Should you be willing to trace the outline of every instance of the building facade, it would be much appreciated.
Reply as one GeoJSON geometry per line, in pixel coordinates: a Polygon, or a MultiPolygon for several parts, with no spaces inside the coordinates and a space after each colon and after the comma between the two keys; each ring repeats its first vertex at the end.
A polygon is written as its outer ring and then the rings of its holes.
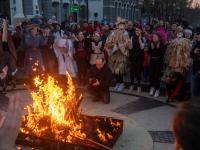
{"type": "Polygon", "coordinates": [[[140,19],[141,15],[142,5],[143,7],[144,0],[89,0],[89,8],[88,12],[89,10],[88,16],[89,14],[89,20],[96,20],[100,21],[103,18],[107,18],[109,21],[114,22],[118,16],[128,20],[136,20],[140,19]],[[94,14],[98,14],[97,16],[94,14]]]}
{"type": "Polygon", "coordinates": [[[143,0],[1,0],[0,3],[0,13],[4,13],[5,14],[9,17],[12,24],[16,22],[16,20],[21,18],[28,17],[28,18],[36,16],[43,16],[49,19],[53,16],[57,16],[56,17],[59,22],[73,16],[75,22],[77,22],[81,20],[94,20],[101,21],[105,16],[108,20],[112,22],[119,16],[126,19],[130,20],[139,19],[141,16],[141,9],[143,5],[143,0]],[[79,7],[79,11],[77,12],[71,12],[70,10],[70,6],[73,5],[79,7]]]}
{"type": "Polygon", "coordinates": [[[103,8],[103,16],[106,17],[113,22],[118,16],[119,16],[125,19],[130,20],[138,20],[141,16],[141,10],[144,0],[102,0],[104,1],[103,8]]]}

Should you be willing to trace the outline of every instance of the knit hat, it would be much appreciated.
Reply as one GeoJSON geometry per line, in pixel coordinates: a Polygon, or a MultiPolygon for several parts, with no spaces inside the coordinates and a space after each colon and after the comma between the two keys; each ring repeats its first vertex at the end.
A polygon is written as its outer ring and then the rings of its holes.
{"type": "Polygon", "coordinates": [[[57,46],[60,47],[66,47],[66,41],[67,43],[66,39],[58,39],[57,42],[57,46]]]}
{"type": "Polygon", "coordinates": [[[94,32],[93,35],[94,38],[96,36],[100,38],[101,37],[99,33],[100,32],[94,32]]]}
{"type": "Polygon", "coordinates": [[[188,29],[185,29],[184,32],[185,33],[192,35],[193,34],[192,30],[188,29]]]}

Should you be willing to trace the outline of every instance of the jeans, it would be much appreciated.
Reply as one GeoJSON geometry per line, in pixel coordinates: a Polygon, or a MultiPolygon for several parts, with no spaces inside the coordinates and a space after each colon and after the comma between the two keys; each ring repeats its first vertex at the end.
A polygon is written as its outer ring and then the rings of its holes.
{"type": "Polygon", "coordinates": [[[97,86],[97,87],[90,85],[88,85],[87,90],[87,92],[93,96],[95,100],[96,102],[96,100],[100,100],[104,102],[105,104],[109,104],[110,102],[110,95],[109,88],[107,89],[102,89],[97,86]]]}
{"type": "Polygon", "coordinates": [[[0,71],[7,65],[9,69],[9,72],[12,72],[16,70],[17,66],[16,65],[16,61],[14,57],[8,52],[4,52],[2,56],[0,58],[0,71]]]}

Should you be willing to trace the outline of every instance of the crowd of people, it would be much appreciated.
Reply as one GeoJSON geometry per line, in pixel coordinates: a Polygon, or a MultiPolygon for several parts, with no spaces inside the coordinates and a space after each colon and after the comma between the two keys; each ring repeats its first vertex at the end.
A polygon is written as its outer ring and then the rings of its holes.
{"type": "MultiPolygon", "coordinates": [[[[137,21],[130,21],[120,18],[114,23],[105,24],[95,21],[75,23],[71,23],[64,21],[60,24],[56,22],[49,21],[43,18],[27,20],[17,24],[14,31],[7,30],[7,23],[5,19],[1,24],[0,36],[2,40],[0,42],[0,81],[4,91],[6,88],[5,78],[9,77],[9,82],[15,87],[15,78],[16,72],[23,67],[31,82],[35,75],[46,73],[55,76],[59,76],[60,81],[66,78],[66,71],[76,80],[79,86],[90,85],[101,91],[108,91],[108,88],[115,83],[114,89],[119,92],[123,91],[126,86],[124,79],[128,77],[130,83],[129,88],[130,92],[136,89],[138,93],[142,92],[143,81],[149,83],[149,96],[159,97],[162,91],[167,98],[167,102],[172,102],[176,100],[183,100],[191,97],[196,97],[200,95],[200,29],[194,29],[186,23],[170,23],[155,19],[144,25],[137,21]]],[[[107,99],[104,103],[109,103],[109,95],[106,95],[107,99]]]]}

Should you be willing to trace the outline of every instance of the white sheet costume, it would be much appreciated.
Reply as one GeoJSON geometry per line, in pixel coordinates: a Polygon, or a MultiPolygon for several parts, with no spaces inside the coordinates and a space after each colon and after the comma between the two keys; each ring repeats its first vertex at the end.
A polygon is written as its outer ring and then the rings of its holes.
{"type": "Polygon", "coordinates": [[[58,60],[58,69],[59,75],[66,75],[66,71],[67,72],[73,77],[76,77],[76,72],[77,74],[75,62],[73,58],[74,50],[73,45],[71,40],[67,39],[56,39],[54,43],[54,49],[56,56],[58,60]]]}

